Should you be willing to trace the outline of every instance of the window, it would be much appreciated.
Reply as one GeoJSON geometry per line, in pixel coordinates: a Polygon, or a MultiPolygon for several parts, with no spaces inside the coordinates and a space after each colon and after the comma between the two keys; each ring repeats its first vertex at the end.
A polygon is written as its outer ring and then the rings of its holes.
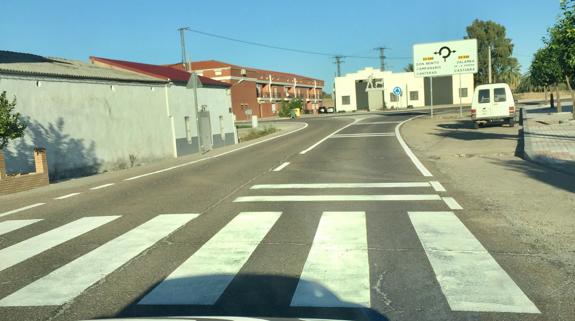
{"type": "Polygon", "coordinates": [[[393,102],[397,102],[399,101],[399,97],[392,93],[390,93],[390,101],[393,102]]]}
{"type": "Polygon", "coordinates": [[[459,97],[465,98],[463,97],[468,97],[468,88],[460,88],[459,91],[459,97]]]}
{"type": "Polygon", "coordinates": [[[494,102],[505,102],[506,100],[506,95],[505,88],[495,88],[494,91],[494,102]]]}
{"type": "Polygon", "coordinates": [[[418,91],[410,91],[410,98],[408,99],[412,100],[416,100],[420,99],[418,97],[418,91]]]}
{"type": "Polygon", "coordinates": [[[350,96],[342,96],[342,105],[349,105],[350,103],[350,96]]]}
{"type": "Polygon", "coordinates": [[[222,70],[218,69],[216,69],[215,72],[215,76],[221,76],[222,74],[222,70]]]}
{"type": "Polygon", "coordinates": [[[490,101],[490,90],[488,89],[483,89],[478,91],[478,102],[481,103],[489,103],[490,101]]]}
{"type": "Polygon", "coordinates": [[[192,142],[192,140],[191,121],[189,116],[185,116],[185,124],[186,138],[188,143],[191,144],[192,142]]]}

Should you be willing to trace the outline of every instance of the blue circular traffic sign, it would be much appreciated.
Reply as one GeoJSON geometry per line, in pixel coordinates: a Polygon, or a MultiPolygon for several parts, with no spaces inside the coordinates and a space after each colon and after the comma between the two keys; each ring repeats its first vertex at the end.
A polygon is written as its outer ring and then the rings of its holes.
{"type": "Polygon", "coordinates": [[[393,88],[392,93],[397,96],[401,96],[402,92],[402,89],[401,88],[396,86],[396,87],[393,88]]]}

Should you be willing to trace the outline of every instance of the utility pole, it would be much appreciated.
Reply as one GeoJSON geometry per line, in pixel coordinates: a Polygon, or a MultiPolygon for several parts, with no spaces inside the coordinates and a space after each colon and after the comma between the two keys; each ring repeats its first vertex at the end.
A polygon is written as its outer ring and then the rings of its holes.
{"type": "Polygon", "coordinates": [[[492,82],[492,71],[491,54],[491,45],[489,45],[488,48],[488,80],[491,85],[492,82]]]}
{"type": "Polygon", "coordinates": [[[181,27],[183,28],[177,28],[180,33],[180,42],[181,48],[182,64],[183,66],[186,71],[190,72],[191,70],[190,66],[188,62],[185,43],[185,31],[189,28],[185,27],[181,27]]]}
{"type": "Polygon", "coordinates": [[[189,29],[188,27],[181,27],[183,28],[178,28],[180,35],[182,58],[182,63],[184,67],[187,72],[191,72],[192,87],[194,98],[194,105],[196,124],[197,133],[198,141],[198,146],[201,151],[204,147],[204,142],[202,142],[200,131],[200,126],[198,105],[197,90],[197,84],[198,78],[195,73],[195,72],[191,70],[191,64],[188,59],[185,46],[185,37],[184,35],[185,31],[189,29]]]}
{"type": "Polygon", "coordinates": [[[340,64],[344,61],[342,60],[343,56],[335,56],[334,59],[335,59],[335,63],[337,67],[337,77],[340,77],[341,75],[341,73],[340,64]]]}
{"type": "Polygon", "coordinates": [[[375,50],[379,50],[380,68],[381,71],[384,71],[385,69],[385,59],[386,57],[384,53],[386,49],[389,49],[385,47],[377,47],[379,48],[375,48],[375,50]]]}

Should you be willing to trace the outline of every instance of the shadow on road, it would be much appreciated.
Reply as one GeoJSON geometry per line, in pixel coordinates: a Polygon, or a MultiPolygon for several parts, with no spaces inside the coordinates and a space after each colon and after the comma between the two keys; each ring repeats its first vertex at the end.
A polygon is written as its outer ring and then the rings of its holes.
{"type": "MultiPolygon", "coordinates": [[[[497,165],[506,167],[514,171],[526,174],[528,176],[551,186],[575,193],[575,175],[561,171],[561,169],[568,166],[575,168],[575,162],[573,161],[566,162],[559,165],[554,169],[538,164],[534,162],[520,159],[514,160],[493,160],[492,162],[497,165]]],[[[541,195],[541,197],[545,197],[545,195],[541,195]]]]}
{"type": "Polygon", "coordinates": [[[357,304],[343,301],[321,284],[297,278],[286,276],[249,274],[230,275],[223,274],[219,275],[209,275],[168,280],[150,287],[153,291],[148,291],[138,298],[117,315],[105,316],[106,317],[141,317],[202,316],[235,316],[261,318],[314,318],[329,319],[385,321],[389,319],[375,310],[357,304]],[[229,285],[224,292],[213,305],[187,304],[195,298],[210,297],[209,293],[197,293],[193,289],[203,289],[207,292],[223,284],[229,285]],[[305,301],[314,303],[318,307],[290,306],[294,292],[297,287],[306,289],[305,301]],[[183,290],[193,298],[188,298],[176,294],[183,290]],[[145,297],[151,293],[153,298],[145,297]],[[146,304],[137,304],[141,301],[146,304]]]}

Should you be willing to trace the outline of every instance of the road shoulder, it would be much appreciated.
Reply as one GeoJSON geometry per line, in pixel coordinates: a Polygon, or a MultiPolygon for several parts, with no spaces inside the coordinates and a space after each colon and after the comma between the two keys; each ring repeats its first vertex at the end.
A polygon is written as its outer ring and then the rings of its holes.
{"type": "Polygon", "coordinates": [[[470,121],[454,114],[438,115],[434,119],[418,118],[406,123],[402,128],[402,135],[413,151],[450,193],[454,194],[465,210],[457,213],[465,224],[480,240],[506,270],[510,270],[516,282],[523,283],[532,297],[537,297],[539,302],[545,302],[542,310],[559,309],[562,316],[573,315],[575,308],[562,306],[557,301],[569,302],[575,300],[575,285],[565,280],[573,280],[575,268],[575,218],[572,214],[575,207],[575,176],[556,171],[522,159],[516,155],[518,146],[518,127],[488,127],[477,130],[473,129],[470,121]]]}

